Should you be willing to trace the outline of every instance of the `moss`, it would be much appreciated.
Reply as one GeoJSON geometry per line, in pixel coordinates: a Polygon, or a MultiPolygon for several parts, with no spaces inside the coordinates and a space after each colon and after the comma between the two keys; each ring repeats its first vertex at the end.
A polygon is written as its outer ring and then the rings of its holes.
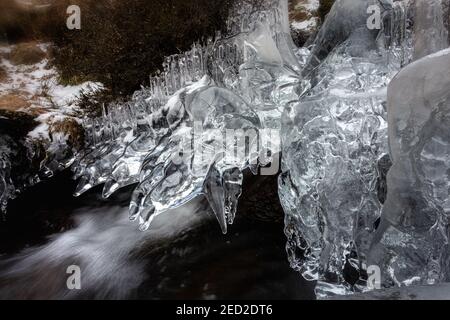
{"type": "Polygon", "coordinates": [[[122,100],[126,100],[126,97],[117,97],[112,94],[110,90],[106,89],[93,92],[87,92],[83,91],[79,94],[77,104],[80,109],[83,110],[83,113],[89,116],[96,117],[101,115],[102,107],[104,104],[106,105],[114,101],[118,102],[122,100]]]}
{"type": "Polygon", "coordinates": [[[103,82],[112,94],[117,97],[130,95],[142,85],[147,85],[150,74],[161,68],[164,57],[186,50],[196,41],[214,34],[216,30],[224,29],[229,6],[233,0],[220,0],[216,1],[204,0],[124,0],[120,1],[98,0],[83,0],[79,3],[83,15],[81,30],[69,30],[65,27],[66,5],[54,6],[55,13],[50,16],[56,21],[49,24],[56,26],[46,34],[56,44],[53,62],[60,72],[63,80],[68,83],[82,79],[88,79],[103,82]]]}
{"type": "Polygon", "coordinates": [[[319,16],[322,22],[325,20],[326,16],[330,11],[335,1],[336,0],[320,0],[320,4],[318,12],[319,14],[319,16]]]}

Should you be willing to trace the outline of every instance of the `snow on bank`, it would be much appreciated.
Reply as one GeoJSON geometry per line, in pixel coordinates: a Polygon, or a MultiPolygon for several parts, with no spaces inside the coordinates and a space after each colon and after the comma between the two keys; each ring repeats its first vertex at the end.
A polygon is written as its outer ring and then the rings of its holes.
{"type": "Polygon", "coordinates": [[[292,12],[293,14],[291,18],[291,27],[294,31],[299,32],[310,32],[316,30],[319,25],[320,21],[317,15],[320,4],[320,0],[297,0],[294,5],[292,12]]]}
{"type": "MultiPolygon", "coordinates": [[[[3,57],[0,64],[0,66],[6,71],[7,79],[0,83],[0,96],[8,94],[15,94],[27,99],[30,103],[30,108],[56,109],[65,112],[69,112],[77,110],[76,101],[77,96],[83,91],[96,91],[103,87],[101,83],[91,82],[87,82],[77,85],[73,85],[66,86],[59,84],[57,70],[49,66],[49,62],[46,57],[38,63],[30,65],[14,65],[7,57],[12,51],[11,47],[5,46],[1,46],[0,51],[3,57]]],[[[47,54],[49,48],[49,44],[38,44],[37,46],[47,54]]]]}
{"type": "Polygon", "coordinates": [[[296,31],[311,31],[316,29],[319,24],[319,19],[315,17],[311,17],[310,19],[303,21],[300,22],[294,21],[291,23],[292,28],[296,31]]]}
{"type": "MultiPolygon", "coordinates": [[[[0,97],[8,95],[12,95],[20,98],[27,102],[27,105],[20,108],[17,111],[28,113],[36,116],[35,120],[41,123],[28,134],[28,138],[42,140],[52,140],[50,133],[51,124],[57,122],[62,122],[68,118],[75,119],[80,110],[76,103],[77,99],[81,92],[89,93],[102,89],[102,84],[94,82],[87,82],[77,85],[61,85],[58,80],[59,76],[55,68],[51,67],[47,57],[37,63],[29,65],[19,64],[14,64],[9,57],[12,51],[13,47],[9,46],[0,46],[0,53],[1,57],[0,66],[6,73],[6,79],[0,82],[0,97]]],[[[48,55],[50,44],[37,44],[36,46],[48,55]]]]}
{"type": "MultiPolygon", "coordinates": [[[[74,154],[79,151],[83,144],[83,131],[80,118],[83,114],[77,104],[78,96],[83,92],[87,94],[104,88],[101,83],[87,82],[77,85],[66,86],[59,83],[59,76],[57,70],[50,66],[48,58],[49,44],[24,43],[16,46],[0,45],[0,119],[11,120],[21,119],[25,114],[25,119],[34,119],[38,124],[28,134],[14,142],[7,140],[8,136],[3,137],[6,144],[10,141],[8,148],[17,149],[17,144],[24,144],[26,152],[19,157],[28,159],[30,165],[39,162],[40,169],[46,176],[69,165],[74,154]],[[40,150],[45,150],[44,156],[40,150]]],[[[30,169],[26,165],[21,167],[20,172],[8,172],[13,160],[7,152],[0,147],[0,211],[6,210],[6,201],[11,198],[24,187],[34,183],[28,181],[37,181],[40,179],[29,178],[41,173],[26,171],[30,169]],[[9,178],[9,174],[24,177],[25,181],[18,186],[14,186],[9,178]]],[[[35,124],[31,120],[27,120],[27,126],[35,124]]],[[[18,120],[17,125],[21,124],[18,120]]]]}

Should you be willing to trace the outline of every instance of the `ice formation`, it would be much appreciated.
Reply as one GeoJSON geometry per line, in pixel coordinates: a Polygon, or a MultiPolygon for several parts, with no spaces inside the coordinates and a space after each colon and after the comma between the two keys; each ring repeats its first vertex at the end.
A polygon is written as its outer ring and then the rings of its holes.
{"type": "Polygon", "coordinates": [[[215,39],[209,39],[204,46],[196,44],[186,53],[168,57],[162,73],[152,78],[150,87],[137,92],[130,103],[108,107],[103,116],[85,124],[91,131],[91,149],[78,160],[75,168],[77,177],[81,177],[76,193],[78,195],[101,183],[105,184],[103,194],[107,197],[119,188],[134,183],[138,183],[130,203],[130,215],[133,220],[138,220],[141,229],[147,230],[156,216],[181,205],[200,195],[205,195],[217,217],[223,232],[227,232],[227,225],[233,222],[241,189],[244,169],[249,169],[257,173],[258,167],[268,165],[280,149],[279,137],[280,117],[286,102],[297,98],[297,88],[300,81],[300,67],[289,33],[289,23],[287,17],[287,1],[268,1],[260,10],[253,10],[251,5],[240,6],[237,15],[228,22],[228,34],[224,36],[218,34],[215,39]]]}
{"type": "Polygon", "coordinates": [[[95,186],[104,184],[103,194],[106,198],[123,186],[137,184],[130,205],[130,217],[144,230],[148,229],[156,216],[178,207],[201,195],[207,198],[224,233],[233,222],[241,189],[244,169],[256,174],[282,154],[282,173],[279,179],[279,195],[286,214],[285,223],[289,261],[306,279],[317,282],[317,297],[367,291],[368,266],[377,266],[381,271],[381,283],[384,287],[417,283],[435,283],[449,280],[448,225],[450,179],[449,136],[449,51],[445,50],[448,36],[443,16],[448,0],[337,0],[311,46],[297,49],[290,38],[286,0],[266,0],[259,9],[243,2],[229,21],[227,34],[210,39],[203,45],[195,44],[190,51],[167,58],[162,72],[151,78],[151,85],[136,92],[131,102],[106,106],[101,117],[84,121],[89,148],[78,156],[73,167],[79,182],[75,195],[80,195],[95,186]]]}
{"type": "Polygon", "coordinates": [[[390,84],[388,92],[388,113],[390,153],[393,165],[388,174],[388,194],[380,225],[376,233],[370,254],[370,263],[379,265],[382,272],[382,279],[385,286],[413,284],[434,284],[450,280],[449,250],[448,215],[450,211],[450,76],[450,51],[447,47],[447,33],[443,26],[441,1],[427,2],[425,10],[423,1],[417,1],[417,8],[423,9],[417,12],[416,28],[415,56],[418,60],[412,63],[399,72],[390,84]]]}
{"type": "Polygon", "coordinates": [[[381,269],[380,285],[387,286],[444,281],[448,263],[445,207],[449,197],[449,164],[448,135],[444,128],[448,117],[448,94],[449,84],[448,59],[427,57],[407,67],[394,78],[397,73],[414,58],[421,57],[446,46],[446,33],[442,21],[441,1],[426,1],[426,10],[422,1],[383,1],[381,30],[370,30],[367,25],[368,8],[381,2],[368,1],[337,1],[316,40],[309,63],[304,70],[311,82],[311,87],[300,99],[300,103],[285,109],[282,139],[283,147],[283,173],[280,179],[280,196],[286,212],[286,234],[288,238],[288,252],[291,264],[308,279],[318,281],[316,292],[319,297],[367,290],[367,267],[374,266],[381,269]],[[394,165],[389,174],[387,204],[383,206],[386,195],[386,183],[383,179],[389,166],[388,127],[390,152],[394,165]],[[442,131],[424,136],[423,122],[436,122],[434,129],[442,131]],[[417,151],[412,152],[411,143],[417,144],[417,151]],[[421,124],[417,123],[415,112],[421,117],[421,124]],[[439,120],[433,120],[434,111],[439,120]],[[389,86],[389,103],[386,95],[389,86]]]}
{"type": "Polygon", "coordinates": [[[349,282],[356,288],[366,286],[358,280],[363,276],[366,257],[382,206],[379,176],[379,164],[387,155],[387,128],[386,89],[391,79],[410,58],[409,44],[411,35],[408,26],[405,22],[408,18],[408,5],[402,2],[386,6],[382,14],[384,22],[389,28],[370,30],[367,26],[367,9],[378,1],[362,1],[340,1],[336,3],[316,39],[309,62],[305,69],[311,82],[311,87],[300,99],[298,104],[286,108],[283,120],[283,173],[280,179],[280,195],[286,214],[286,234],[288,238],[288,252],[291,264],[308,279],[319,281],[317,292],[320,296],[334,293],[343,294],[352,289],[349,282]]]}
{"type": "Polygon", "coordinates": [[[249,6],[241,6],[240,14],[231,19],[227,36],[219,35],[204,46],[194,45],[191,51],[168,58],[161,74],[152,79],[152,85],[137,92],[131,103],[109,107],[102,117],[87,124],[92,132],[91,150],[77,161],[76,175],[81,178],[77,195],[103,182],[105,196],[126,185],[138,183],[130,205],[131,218],[138,220],[142,230],[149,228],[155,216],[177,207],[202,194],[206,196],[224,232],[233,221],[241,189],[243,170],[250,169],[256,174],[258,166],[268,164],[278,152],[282,151],[282,172],[279,183],[280,198],[286,214],[287,251],[291,265],[307,279],[317,281],[317,297],[367,291],[367,269],[370,264],[381,268],[383,286],[434,282],[445,281],[448,261],[446,252],[449,179],[448,136],[444,126],[448,124],[448,59],[445,51],[436,56],[427,56],[447,46],[441,2],[373,0],[340,0],[336,2],[311,47],[296,49],[288,34],[287,1],[267,1],[262,10],[254,10],[249,6]],[[276,129],[281,132],[282,147],[273,142],[276,129]],[[240,130],[246,143],[237,143],[236,130],[240,130]],[[378,12],[380,16],[369,25],[370,12],[378,12]],[[392,161],[394,166],[385,182],[392,161]],[[425,57],[409,66],[412,60],[425,57]]]}
{"type": "Polygon", "coordinates": [[[381,221],[371,253],[371,263],[380,265],[386,285],[423,284],[433,284],[450,280],[448,217],[450,210],[450,74],[450,49],[425,57],[409,65],[394,78],[389,87],[388,96],[389,120],[389,141],[393,165],[388,175],[388,194],[381,221]]]}

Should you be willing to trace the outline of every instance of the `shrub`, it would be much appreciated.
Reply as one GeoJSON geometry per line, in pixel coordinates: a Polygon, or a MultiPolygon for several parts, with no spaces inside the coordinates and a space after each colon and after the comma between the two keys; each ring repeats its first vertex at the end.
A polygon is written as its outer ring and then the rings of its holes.
{"type": "Polygon", "coordinates": [[[43,34],[56,44],[53,61],[60,71],[62,80],[70,83],[73,79],[94,80],[103,82],[113,96],[129,95],[142,85],[147,84],[149,75],[161,68],[164,57],[188,49],[193,42],[213,34],[224,27],[231,0],[151,0],[83,0],[79,2],[81,10],[82,20],[81,30],[68,30],[65,25],[67,2],[62,1],[54,6],[49,16],[48,28],[42,28],[43,34]]]}

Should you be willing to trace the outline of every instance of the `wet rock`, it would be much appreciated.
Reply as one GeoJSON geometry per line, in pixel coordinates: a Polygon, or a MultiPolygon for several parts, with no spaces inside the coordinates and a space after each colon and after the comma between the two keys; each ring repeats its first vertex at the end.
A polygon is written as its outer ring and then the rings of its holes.
{"type": "Polygon", "coordinates": [[[30,65],[38,63],[42,61],[46,57],[46,53],[34,43],[22,43],[15,46],[10,53],[9,58],[12,63],[16,65],[30,65]]]}
{"type": "Polygon", "coordinates": [[[16,137],[24,137],[28,132],[36,127],[38,123],[36,122],[34,117],[24,112],[20,112],[0,109],[0,134],[5,134],[10,135],[16,137]]]}

